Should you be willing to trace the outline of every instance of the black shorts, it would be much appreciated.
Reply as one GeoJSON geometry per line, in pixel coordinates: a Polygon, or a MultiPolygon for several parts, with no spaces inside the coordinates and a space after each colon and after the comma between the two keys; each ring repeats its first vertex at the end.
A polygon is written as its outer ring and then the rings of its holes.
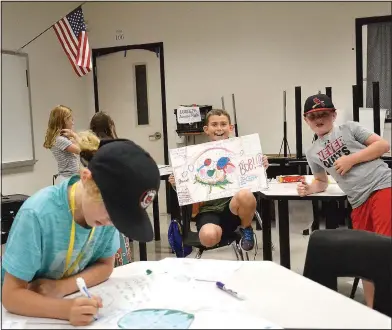
{"type": "Polygon", "coordinates": [[[195,216],[197,231],[199,232],[202,226],[209,223],[217,225],[222,228],[222,236],[225,236],[234,232],[241,224],[241,220],[239,216],[235,215],[231,212],[229,206],[229,202],[227,204],[222,212],[201,212],[195,216]]]}

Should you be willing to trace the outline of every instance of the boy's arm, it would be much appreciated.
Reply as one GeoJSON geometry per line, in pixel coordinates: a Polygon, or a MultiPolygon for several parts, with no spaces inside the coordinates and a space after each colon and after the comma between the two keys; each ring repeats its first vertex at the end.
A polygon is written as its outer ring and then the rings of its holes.
{"type": "Polygon", "coordinates": [[[325,172],[314,173],[314,181],[309,185],[308,190],[308,195],[311,194],[322,192],[326,190],[328,186],[328,177],[326,172],[324,171],[325,172]]]}
{"type": "Polygon", "coordinates": [[[73,301],[70,299],[58,299],[44,296],[32,291],[28,290],[28,282],[17,278],[6,272],[4,278],[4,282],[2,290],[2,302],[5,309],[12,313],[22,315],[34,317],[52,318],[68,320],[70,316],[70,312],[73,301]]]}
{"type": "Polygon", "coordinates": [[[94,264],[88,267],[80,273],[76,274],[64,279],[58,280],[59,291],[62,297],[76,292],[79,290],[76,284],[76,279],[81,276],[85,281],[87,287],[91,287],[99,284],[105,281],[109,278],[113,271],[114,267],[115,255],[107,258],[101,258],[97,260],[94,264]]]}
{"type": "Polygon", "coordinates": [[[101,239],[104,241],[108,242],[103,248],[96,262],[79,273],[71,276],[65,279],[60,280],[60,291],[64,296],[78,291],[78,288],[76,284],[76,278],[81,277],[85,280],[87,287],[91,287],[99,284],[107,280],[113,272],[116,253],[120,247],[120,234],[114,227],[110,227],[101,239]]]}
{"type": "Polygon", "coordinates": [[[388,142],[377,134],[373,133],[363,143],[368,147],[358,152],[354,153],[349,156],[351,159],[354,165],[364,162],[371,161],[380,157],[384,154],[390,150],[390,146],[388,142]]]}
{"type": "Polygon", "coordinates": [[[306,156],[309,166],[313,174],[314,178],[313,182],[309,186],[306,182],[302,182],[298,184],[297,189],[298,193],[302,196],[308,195],[325,191],[328,186],[328,178],[327,173],[321,165],[316,162],[312,160],[312,156],[307,152],[306,156]]]}

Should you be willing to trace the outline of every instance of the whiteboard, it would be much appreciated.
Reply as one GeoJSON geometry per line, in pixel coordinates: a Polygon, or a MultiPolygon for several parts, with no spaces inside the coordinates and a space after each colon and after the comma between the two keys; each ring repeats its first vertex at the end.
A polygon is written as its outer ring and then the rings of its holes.
{"type": "Polygon", "coordinates": [[[2,119],[1,124],[2,150],[2,169],[33,165],[36,163],[34,145],[32,112],[29,74],[28,55],[24,53],[18,53],[2,50],[2,100],[1,115],[2,119]]]}

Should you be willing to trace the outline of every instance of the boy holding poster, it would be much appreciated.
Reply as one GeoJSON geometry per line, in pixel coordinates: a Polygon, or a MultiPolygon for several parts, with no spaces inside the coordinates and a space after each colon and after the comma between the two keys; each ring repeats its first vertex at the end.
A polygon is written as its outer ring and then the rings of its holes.
{"type": "MultiPolygon", "coordinates": [[[[241,248],[246,251],[251,251],[255,246],[253,229],[251,225],[256,209],[256,200],[252,192],[248,189],[241,189],[232,197],[222,198],[199,203],[199,207],[198,212],[195,218],[200,241],[203,246],[208,247],[214,246],[220,242],[222,237],[236,230],[240,226],[241,228],[242,238],[240,242],[241,248]]],[[[231,123],[230,115],[224,110],[214,109],[209,111],[206,117],[206,124],[203,129],[211,141],[217,141],[229,138],[234,127],[231,123]]],[[[266,156],[263,156],[263,167],[268,168],[269,164],[266,156]]],[[[172,174],[169,178],[170,183],[175,186],[174,176],[172,174]]]]}

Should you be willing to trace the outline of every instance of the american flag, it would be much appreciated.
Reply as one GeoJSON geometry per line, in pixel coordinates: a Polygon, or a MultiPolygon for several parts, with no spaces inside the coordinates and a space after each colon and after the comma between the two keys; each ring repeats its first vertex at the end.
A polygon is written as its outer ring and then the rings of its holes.
{"type": "Polygon", "coordinates": [[[53,25],[53,28],[76,73],[80,77],[85,75],[92,70],[91,51],[89,45],[82,8],[80,6],[53,25]]]}

